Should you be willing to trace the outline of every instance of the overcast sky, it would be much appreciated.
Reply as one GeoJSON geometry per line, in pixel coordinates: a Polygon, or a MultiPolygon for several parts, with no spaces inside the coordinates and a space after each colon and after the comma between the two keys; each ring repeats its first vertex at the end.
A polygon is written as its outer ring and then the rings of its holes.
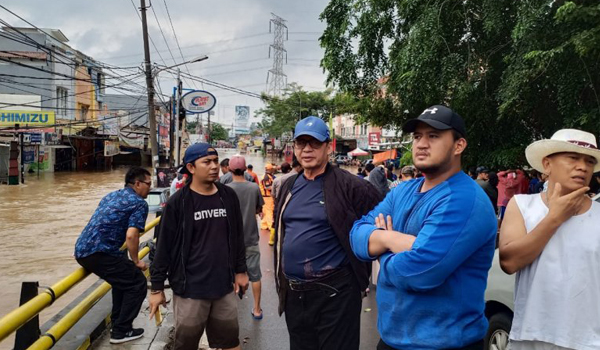
{"type": "MultiPolygon", "coordinates": [[[[242,1],[226,0],[152,0],[152,7],[147,12],[150,37],[159,51],[160,56],[151,43],[151,60],[157,64],[170,66],[184,61],[178,49],[165,6],[165,1],[185,60],[208,54],[208,60],[186,66],[191,73],[213,81],[257,93],[266,90],[267,71],[273,66],[273,60],[269,56],[269,46],[273,41],[273,34],[268,32],[272,12],[286,19],[290,39],[284,43],[288,53],[288,62],[283,66],[289,83],[296,82],[311,91],[324,89],[325,76],[318,64],[323,54],[318,39],[325,26],[318,18],[328,0],[306,0],[302,1],[278,0],[248,0],[242,1]],[[154,13],[155,12],[171,52],[161,34],[154,13]]],[[[60,29],[69,40],[68,44],[99,61],[123,67],[138,66],[143,62],[143,46],[141,23],[138,16],[139,0],[114,0],[92,1],[71,0],[51,1],[3,0],[1,4],[39,27],[60,29]]],[[[234,105],[250,105],[252,117],[257,109],[262,107],[262,102],[258,99],[204,85],[204,89],[209,91],[217,97],[216,117],[218,122],[230,125],[234,114],[234,105]]],[[[174,77],[166,71],[159,74],[161,90],[166,94],[171,94],[175,81],[174,77]]],[[[0,18],[15,26],[27,25],[0,8],[0,18]]],[[[202,88],[202,84],[184,80],[184,88],[202,88]]],[[[138,82],[145,84],[143,77],[138,82]]]]}

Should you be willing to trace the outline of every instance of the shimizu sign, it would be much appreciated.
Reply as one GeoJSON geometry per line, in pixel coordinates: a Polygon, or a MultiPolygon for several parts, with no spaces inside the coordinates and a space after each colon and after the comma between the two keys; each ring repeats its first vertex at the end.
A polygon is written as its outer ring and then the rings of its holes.
{"type": "Polygon", "coordinates": [[[206,91],[196,90],[187,93],[182,96],[182,104],[184,109],[189,113],[195,113],[195,114],[208,112],[213,109],[216,105],[216,99],[214,95],[206,91]]]}
{"type": "Polygon", "coordinates": [[[0,126],[14,126],[18,123],[20,127],[29,126],[51,126],[55,125],[55,111],[29,111],[7,110],[0,110],[0,126]]]}

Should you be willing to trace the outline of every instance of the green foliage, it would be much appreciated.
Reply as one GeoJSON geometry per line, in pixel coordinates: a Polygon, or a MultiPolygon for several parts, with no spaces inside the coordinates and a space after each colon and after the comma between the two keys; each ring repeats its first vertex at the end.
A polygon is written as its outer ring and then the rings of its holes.
{"type": "Polygon", "coordinates": [[[400,166],[401,168],[405,166],[412,165],[413,165],[412,154],[412,147],[408,147],[404,152],[401,157],[400,160],[400,166]]]}
{"type": "Polygon", "coordinates": [[[221,125],[216,123],[212,123],[211,125],[211,129],[210,136],[212,141],[223,140],[225,141],[229,139],[229,134],[227,130],[221,125]]]}
{"type": "Polygon", "coordinates": [[[327,26],[320,40],[325,52],[321,64],[328,73],[328,80],[350,96],[361,96],[354,104],[355,110],[363,121],[380,126],[397,126],[416,116],[425,108],[433,104],[446,104],[463,116],[468,126],[468,147],[464,158],[465,166],[484,164],[493,167],[506,167],[525,164],[524,149],[534,139],[548,137],[559,128],[574,127],[597,133],[600,128],[600,6],[597,0],[568,1],[539,0],[521,1],[499,0],[463,1],[431,0],[331,0],[320,16],[327,26]]]}
{"type": "Polygon", "coordinates": [[[279,137],[282,133],[292,131],[297,121],[308,116],[319,116],[327,121],[331,113],[350,113],[356,110],[355,105],[356,101],[348,95],[342,94],[333,95],[333,90],[329,89],[324,91],[307,92],[295,83],[291,83],[284,91],[283,96],[279,97],[271,97],[263,94],[263,100],[266,106],[262,109],[256,111],[256,115],[263,118],[259,126],[265,132],[273,137],[279,137]]]}
{"type": "Polygon", "coordinates": [[[186,121],[185,127],[186,125],[186,130],[190,133],[195,133],[197,124],[199,124],[195,121],[191,121],[193,122],[186,121]]]}

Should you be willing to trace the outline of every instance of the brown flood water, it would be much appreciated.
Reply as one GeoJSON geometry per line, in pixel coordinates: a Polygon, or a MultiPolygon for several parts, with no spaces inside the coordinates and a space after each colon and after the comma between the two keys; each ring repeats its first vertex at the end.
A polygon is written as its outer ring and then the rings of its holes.
{"type": "MultiPolygon", "coordinates": [[[[0,288],[0,318],[18,306],[21,285],[22,281],[38,281],[43,286],[50,286],[79,267],[73,256],[74,243],[93,213],[102,197],[111,192],[123,187],[126,168],[119,168],[114,170],[103,172],[76,172],[40,174],[39,178],[34,174],[28,174],[24,185],[14,186],[0,185],[0,192],[0,288]]],[[[90,276],[40,314],[42,324],[58,312],[96,280],[96,276],[90,276]]],[[[254,171],[260,175],[264,174],[264,165],[267,161],[262,156],[253,154],[245,155],[248,164],[254,165],[254,171]]],[[[11,349],[14,341],[12,337],[0,343],[0,349],[11,349]]],[[[220,160],[238,152],[235,150],[219,150],[220,160]]],[[[149,221],[155,217],[151,213],[149,221]]],[[[283,160],[276,160],[278,165],[283,160]]]]}

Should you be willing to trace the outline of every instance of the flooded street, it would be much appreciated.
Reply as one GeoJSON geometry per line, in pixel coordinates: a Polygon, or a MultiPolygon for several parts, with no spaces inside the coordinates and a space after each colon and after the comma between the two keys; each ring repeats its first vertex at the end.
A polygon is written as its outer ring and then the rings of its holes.
{"type": "MultiPolygon", "coordinates": [[[[75,270],[79,266],[72,256],[75,241],[93,213],[102,197],[112,191],[122,188],[127,168],[119,168],[105,172],[84,172],[42,173],[39,178],[34,174],[28,174],[25,185],[13,186],[0,186],[0,197],[3,204],[0,208],[0,272],[0,318],[18,306],[21,285],[22,281],[38,281],[43,286],[51,285],[75,270]]],[[[59,311],[97,279],[91,276],[60,299],[41,314],[41,324],[59,311]]],[[[256,173],[263,175],[265,161],[260,154],[245,155],[248,164],[252,164],[256,173]]],[[[220,159],[229,157],[238,151],[232,150],[219,150],[220,159]]],[[[12,341],[6,340],[0,345],[2,349],[12,347],[12,341]]],[[[152,213],[148,219],[155,218],[152,213]]]]}

